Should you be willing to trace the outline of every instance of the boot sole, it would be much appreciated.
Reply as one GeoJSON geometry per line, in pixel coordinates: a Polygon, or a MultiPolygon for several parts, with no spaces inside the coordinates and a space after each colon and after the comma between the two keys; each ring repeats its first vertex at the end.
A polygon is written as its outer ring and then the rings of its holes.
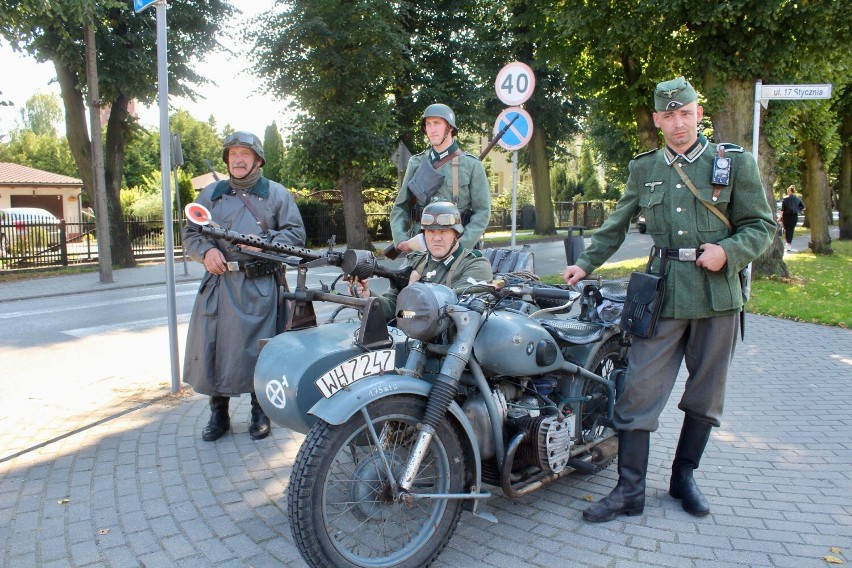
{"type": "MultiPolygon", "coordinates": [[[[681,504],[683,510],[688,513],[694,516],[700,517],[704,517],[708,516],[710,512],[709,508],[705,510],[704,509],[695,511],[689,510],[686,506],[682,501],[681,504]]],[[[676,500],[682,500],[681,492],[670,489],[668,494],[676,500]]]]}
{"type": "Polygon", "coordinates": [[[583,514],[583,518],[587,521],[595,523],[606,522],[613,520],[620,515],[625,515],[630,517],[642,515],[644,508],[625,510],[615,512],[611,515],[603,517],[594,517],[587,515],[585,510],[583,514]]]}
{"type": "Polygon", "coordinates": [[[230,428],[226,428],[216,435],[211,435],[205,432],[202,433],[202,440],[209,442],[215,441],[223,437],[225,433],[227,433],[230,428]]]}

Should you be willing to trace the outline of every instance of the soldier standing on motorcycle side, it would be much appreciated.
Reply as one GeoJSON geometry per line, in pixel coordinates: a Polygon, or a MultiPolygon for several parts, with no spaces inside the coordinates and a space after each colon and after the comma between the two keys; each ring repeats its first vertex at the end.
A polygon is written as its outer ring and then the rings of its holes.
{"type": "Polygon", "coordinates": [[[405,253],[410,252],[408,240],[420,232],[419,219],[424,207],[434,201],[452,201],[460,210],[465,231],[461,239],[461,246],[471,251],[481,239],[489,223],[491,208],[491,192],[483,165],[476,156],[460,150],[455,137],[458,131],[454,112],[445,104],[432,104],[423,113],[420,126],[432,146],[427,150],[412,156],[406,168],[406,172],[391,212],[390,223],[394,243],[398,250],[405,253]]]}
{"type": "Polygon", "coordinates": [[[738,272],[769,248],[776,228],[754,158],[737,145],[711,143],[696,130],[703,113],[694,89],[682,76],[656,86],[654,122],[664,135],[666,147],[637,155],[630,163],[626,189],[615,210],[592,239],[592,243],[562,275],[567,284],[576,283],[605,262],[623,243],[632,217],[641,212],[647,220],[647,233],[653,238],[655,265],[664,255],[668,262],[665,294],[655,336],[645,340],[634,336],[623,386],[615,405],[614,424],[619,433],[618,483],[609,495],[583,512],[584,519],[593,522],[609,521],[622,514],[639,515],[644,511],[650,432],[658,430],[659,420],[684,359],[689,375],[678,407],[685,415],[672,466],[669,492],[690,515],[709,515],[709,504],[694,480],[693,471],[698,467],[713,426],[720,426],[728,368],[735,349],[738,323],[744,300],[738,272]],[[705,205],[710,202],[725,216],[733,231],[705,205]],[[701,197],[700,202],[689,187],[687,177],[701,197]]]}
{"type": "MultiPolygon", "coordinates": [[[[490,263],[478,250],[467,250],[461,244],[461,238],[465,231],[458,208],[452,202],[440,201],[431,203],[424,208],[420,220],[427,251],[414,251],[409,253],[403,266],[412,266],[413,270],[409,279],[410,284],[417,281],[442,284],[458,290],[468,288],[470,278],[479,281],[489,281],[494,277],[490,263]]],[[[378,297],[388,320],[394,319],[396,311],[396,302],[399,291],[392,287],[387,292],[378,297]]],[[[350,284],[352,294],[360,297],[377,296],[369,290],[368,279],[350,284]]]]}
{"type": "MultiPolygon", "coordinates": [[[[253,440],[263,439],[270,433],[270,421],[261,408],[254,393],[254,368],[260,351],[259,340],[275,336],[278,316],[278,278],[282,277],[279,264],[232,250],[228,242],[204,236],[190,224],[184,232],[183,245],[190,259],[204,264],[206,272],[202,279],[192,312],[187,338],[183,380],[197,392],[210,396],[211,417],[201,436],[204,441],[216,441],[230,428],[229,405],[230,397],[251,393],[251,418],[249,433],[253,440]]],[[[306,235],[301,215],[293,198],[285,187],[262,176],[264,153],[259,137],[246,132],[236,132],[224,138],[222,159],[228,166],[230,179],[212,183],[202,190],[195,201],[208,209],[214,222],[226,229],[265,237],[268,241],[303,247],[306,235]]]]}

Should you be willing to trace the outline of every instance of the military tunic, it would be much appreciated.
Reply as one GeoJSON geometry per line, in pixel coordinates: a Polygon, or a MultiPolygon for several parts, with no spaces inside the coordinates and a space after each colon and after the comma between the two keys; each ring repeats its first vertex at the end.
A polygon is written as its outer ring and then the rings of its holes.
{"type": "MultiPolygon", "coordinates": [[[[472,278],[477,281],[490,281],[493,277],[491,266],[488,260],[483,257],[479,251],[467,251],[460,246],[453,254],[443,260],[434,260],[428,252],[413,252],[408,254],[402,267],[411,266],[421,275],[419,282],[444,284],[460,293],[469,286],[469,279],[472,278]]],[[[396,308],[396,303],[399,290],[392,287],[382,295],[378,296],[371,291],[371,296],[377,296],[382,306],[387,320],[395,318],[396,308]]]]}
{"type": "Polygon", "coordinates": [[[775,222],[761,183],[757,166],[752,156],[737,146],[728,146],[726,156],[733,161],[729,185],[723,187],[716,201],[712,201],[714,190],[711,181],[713,162],[718,146],[701,137],[685,155],[677,155],[668,148],[638,155],[630,163],[627,187],[614,212],[593,237],[591,245],[578,258],[577,265],[589,273],[600,266],[617,250],[624,240],[632,217],[641,212],[645,216],[648,232],[656,246],[670,248],[698,248],[705,243],[715,243],[723,248],[727,256],[727,265],[720,272],[711,272],[691,262],[669,261],[667,270],[666,293],[661,314],[665,317],[688,319],[702,318],[739,312],[744,304],[738,273],[768,248],[775,233],[775,222]],[[731,235],[724,223],[695,198],[676,171],[680,166],[692,181],[702,198],[714,204],[729,220],[735,231],[731,235]]]}
{"type": "MultiPolygon", "coordinates": [[[[437,171],[444,176],[444,181],[431,201],[448,201],[455,202],[460,212],[472,211],[473,213],[460,239],[461,247],[471,250],[482,237],[489,223],[491,210],[491,195],[489,183],[482,163],[477,157],[465,152],[456,158],[445,163],[437,171]],[[458,159],[458,201],[453,199],[453,162],[458,159]]],[[[428,159],[429,150],[413,155],[408,164],[405,175],[391,212],[390,223],[394,242],[399,243],[407,240],[420,232],[420,224],[411,222],[411,204],[415,199],[408,185],[423,160],[428,159]]]]}
{"type": "MultiPolygon", "coordinates": [[[[277,314],[277,284],[272,274],[248,280],[244,271],[228,271],[221,275],[206,272],[202,279],[192,312],[187,338],[183,380],[199,393],[212,396],[233,396],[253,392],[254,369],[259,353],[259,340],[275,336],[277,314]]],[[[281,184],[262,178],[245,194],[266,224],[273,242],[298,246],[304,246],[306,234],[298,208],[291,194],[281,184]]],[[[212,219],[223,228],[246,234],[262,234],[257,220],[227,184],[217,182],[203,189],[195,201],[210,210],[212,219]]],[[[254,261],[256,257],[228,250],[229,242],[204,237],[191,225],[184,230],[183,245],[190,259],[203,263],[204,254],[213,247],[222,251],[226,261],[254,261]]]]}
{"type": "Polygon", "coordinates": [[[684,360],[689,374],[679,408],[699,420],[719,427],[723,408],[728,368],[736,345],[737,313],[743,308],[743,297],[738,272],[767,249],[775,233],[775,222],[760,181],[757,166],[752,156],[736,146],[728,147],[726,155],[732,162],[729,184],[721,189],[715,201],[711,177],[718,146],[701,137],[684,155],[678,155],[669,148],[641,154],[631,161],[626,189],[613,214],[593,237],[591,246],[580,255],[576,265],[589,272],[601,265],[623,243],[632,217],[638,213],[644,214],[648,231],[657,247],[698,249],[702,244],[713,243],[723,247],[728,262],[719,272],[712,272],[691,261],[669,260],[666,277],[666,292],[656,335],[650,339],[634,338],[621,394],[616,403],[614,424],[617,429],[655,431],[659,425],[658,419],[674,386],[681,365],[684,360]],[[703,198],[712,203],[728,218],[735,231],[731,234],[723,222],[696,198],[675,169],[682,168],[703,198]]]}

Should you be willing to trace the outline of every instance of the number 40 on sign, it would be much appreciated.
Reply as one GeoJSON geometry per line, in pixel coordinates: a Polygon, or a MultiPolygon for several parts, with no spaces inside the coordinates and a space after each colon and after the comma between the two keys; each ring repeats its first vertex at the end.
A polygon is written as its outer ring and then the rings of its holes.
{"type": "Polygon", "coordinates": [[[498,98],[505,104],[512,106],[516,106],[526,101],[533,93],[535,86],[535,79],[533,71],[528,65],[516,61],[506,65],[498,72],[495,83],[495,88],[498,98]]]}

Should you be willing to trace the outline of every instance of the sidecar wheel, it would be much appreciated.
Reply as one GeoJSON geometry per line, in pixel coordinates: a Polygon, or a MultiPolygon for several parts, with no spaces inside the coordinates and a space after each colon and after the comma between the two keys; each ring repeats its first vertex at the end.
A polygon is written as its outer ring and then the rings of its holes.
{"type": "MultiPolygon", "coordinates": [[[[290,478],[288,493],[288,515],[295,541],[305,561],[315,568],[330,566],[352,568],[422,567],[431,564],[446,545],[459,522],[462,501],[457,499],[415,499],[409,504],[394,502],[384,466],[385,460],[389,463],[395,479],[399,479],[419,430],[417,426],[425,412],[426,400],[418,397],[402,395],[382,399],[369,405],[368,410],[376,433],[382,441],[381,452],[370,437],[363,415],[359,412],[343,425],[333,426],[321,420],[314,425],[299,451],[290,478]]],[[[413,493],[460,493],[463,489],[465,475],[462,448],[457,434],[447,419],[440,422],[412,488],[413,493]]]]}

